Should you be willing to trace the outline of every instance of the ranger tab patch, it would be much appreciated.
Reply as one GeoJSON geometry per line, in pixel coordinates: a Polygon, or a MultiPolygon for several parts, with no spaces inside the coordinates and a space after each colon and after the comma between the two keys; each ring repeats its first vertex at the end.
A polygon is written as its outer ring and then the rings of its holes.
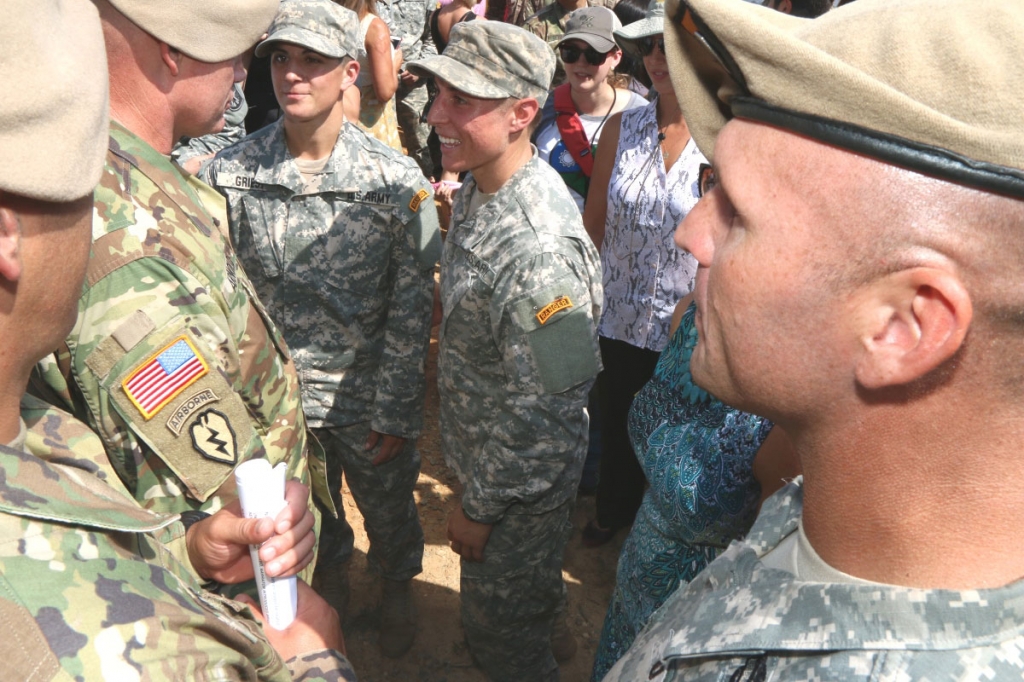
{"type": "Polygon", "coordinates": [[[424,189],[420,189],[412,198],[409,203],[409,209],[414,212],[416,212],[423,201],[429,197],[430,193],[424,189]]]}
{"type": "Polygon", "coordinates": [[[186,388],[208,373],[208,366],[187,337],[179,336],[133,371],[122,381],[122,386],[127,396],[147,421],[151,418],[186,388]]]}
{"type": "Polygon", "coordinates": [[[568,296],[558,296],[552,303],[545,306],[536,314],[536,318],[541,325],[545,324],[555,313],[573,307],[572,303],[568,296]]]}

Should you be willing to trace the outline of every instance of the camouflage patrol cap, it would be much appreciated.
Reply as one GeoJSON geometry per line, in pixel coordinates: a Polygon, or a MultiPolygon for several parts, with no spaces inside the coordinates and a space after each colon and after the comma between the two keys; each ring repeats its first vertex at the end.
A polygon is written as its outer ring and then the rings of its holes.
{"type": "Polygon", "coordinates": [[[543,107],[554,73],[556,60],[552,49],[540,38],[519,27],[499,21],[474,21],[455,25],[452,29],[449,43],[442,55],[408,63],[409,70],[442,78],[458,90],[471,96],[485,99],[522,98],[535,98],[543,107]]]}
{"type": "Polygon", "coordinates": [[[64,202],[81,198],[91,193],[100,178],[108,141],[108,85],[106,53],[97,9],[89,0],[8,0],[3,7],[3,19],[0,23],[0,80],[6,94],[0,100],[0,191],[45,201],[64,202]]]}
{"type": "Polygon", "coordinates": [[[793,17],[738,0],[669,0],[666,6],[666,47],[670,74],[692,136],[706,157],[713,157],[715,136],[731,117],[752,119],[924,174],[997,193],[1024,197],[1024,128],[1021,124],[1020,96],[1024,88],[1024,1],[978,0],[966,7],[962,0],[858,0],[812,20],[793,17]]]}
{"type": "Polygon", "coordinates": [[[301,46],[328,57],[336,58],[355,57],[359,48],[358,41],[359,20],[356,13],[329,0],[284,0],[268,31],[269,36],[256,47],[256,55],[262,57],[270,52],[276,42],[286,42],[301,46]]]}
{"type": "Polygon", "coordinates": [[[196,60],[209,63],[220,62],[235,58],[253,46],[266,30],[277,10],[279,0],[108,0],[110,4],[143,30],[196,60]]]}

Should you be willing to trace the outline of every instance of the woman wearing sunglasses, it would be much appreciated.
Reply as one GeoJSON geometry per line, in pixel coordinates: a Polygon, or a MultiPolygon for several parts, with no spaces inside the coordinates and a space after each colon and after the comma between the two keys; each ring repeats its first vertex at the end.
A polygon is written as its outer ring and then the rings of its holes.
{"type": "Polygon", "coordinates": [[[555,117],[541,122],[535,140],[540,156],[560,173],[582,214],[593,170],[596,147],[602,132],[613,115],[624,110],[643,106],[648,102],[636,93],[614,87],[608,80],[622,56],[612,33],[622,26],[613,12],[605,7],[588,7],[574,10],[568,17],[565,34],[556,46],[566,73],[566,82],[554,89],[551,99],[554,103],[555,117]]]}

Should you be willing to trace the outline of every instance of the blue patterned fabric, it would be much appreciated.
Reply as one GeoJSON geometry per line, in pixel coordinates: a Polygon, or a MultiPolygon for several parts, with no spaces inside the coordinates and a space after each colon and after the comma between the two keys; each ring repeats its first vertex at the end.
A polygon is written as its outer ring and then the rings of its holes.
{"type": "Polygon", "coordinates": [[[652,378],[635,398],[628,420],[632,444],[650,485],[620,556],[616,584],[599,643],[592,680],[599,681],[626,651],[654,611],[682,584],[690,581],[733,540],[744,535],[753,523],[761,490],[751,471],[754,457],[773,425],[770,421],[727,407],[690,382],[689,360],[697,339],[692,305],[660,358],[652,378]]]}

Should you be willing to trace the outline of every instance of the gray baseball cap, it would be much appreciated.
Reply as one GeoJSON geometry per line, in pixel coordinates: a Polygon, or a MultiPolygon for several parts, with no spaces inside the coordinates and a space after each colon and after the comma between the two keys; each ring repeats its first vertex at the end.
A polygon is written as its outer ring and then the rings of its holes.
{"type": "Polygon", "coordinates": [[[358,17],[354,12],[329,0],[284,0],[268,30],[268,37],[257,45],[255,55],[262,57],[272,50],[275,43],[284,42],[297,45],[331,58],[355,57],[358,49],[358,17]]]}
{"type": "Polygon", "coordinates": [[[600,52],[606,53],[617,47],[614,36],[614,32],[622,28],[621,21],[608,7],[596,6],[577,9],[568,14],[566,26],[566,32],[558,42],[557,46],[568,40],[581,40],[600,52]]]}
{"type": "Polygon", "coordinates": [[[540,38],[519,27],[499,21],[474,21],[455,24],[452,29],[449,43],[442,55],[408,63],[409,70],[441,78],[458,90],[471,96],[485,99],[534,98],[543,106],[554,74],[556,60],[552,49],[540,38]]]}
{"type": "Polygon", "coordinates": [[[110,0],[110,4],[144,31],[199,61],[213,63],[235,58],[251,48],[265,31],[279,5],[277,0],[110,0]]]}

